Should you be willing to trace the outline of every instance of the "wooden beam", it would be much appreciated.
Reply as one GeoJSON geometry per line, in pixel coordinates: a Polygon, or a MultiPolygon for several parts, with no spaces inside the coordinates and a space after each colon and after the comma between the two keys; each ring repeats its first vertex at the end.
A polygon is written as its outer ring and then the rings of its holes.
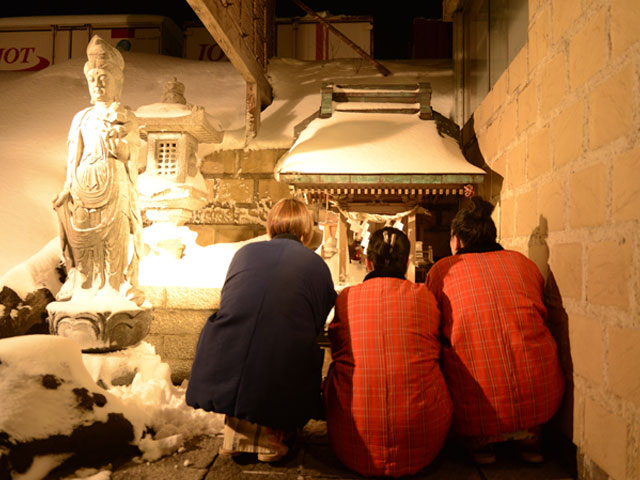
{"type": "Polygon", "coordinates": [[[256,84],[262,106],[268,106],[272,101],[273,97],[272,88],[262,68],[256,59],[254,53],[244,41],[244,35],[237,22],[220,0],[186,0],[189,4],[230,61],[248,84],[256,84]]]}
{"type": "Polygon", "coordinates": [[[333,33],[346,43],[360,55],[367,60],[379,71],[385,76],[389,76],[392,72],[374,59],[340,31],[311,9],[300,0],[292,0],[294,3],[329,29],[333,33]]]}

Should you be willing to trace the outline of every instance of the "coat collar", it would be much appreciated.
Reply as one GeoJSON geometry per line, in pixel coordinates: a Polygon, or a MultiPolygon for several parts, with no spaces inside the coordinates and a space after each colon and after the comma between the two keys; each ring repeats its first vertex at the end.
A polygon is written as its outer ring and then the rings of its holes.
{"type": "Polygon", "coordinates": [[[377,269],[370,272],[366,275],[363,281],[366,281],[373,278],[392,278],[405,279],[405,272],[402,272],[396,269],[390,269],[377,269]]]}
{"type": "Polygon", "coordinates": [[[293,234],[287,233],[284,233],[274,236],[271,240],[281,239],[285,239],[294,240],[300,243],[302,243],[299,237],[293,234]]]}
{"type": "Polygon", "coordinates": [[[496,242],[481,244],[470,247],[464,247],[458,250],[457,254],[474,253],[482,253],[493,252],[503,250],[503,248],[500,244],[496,242]]]}

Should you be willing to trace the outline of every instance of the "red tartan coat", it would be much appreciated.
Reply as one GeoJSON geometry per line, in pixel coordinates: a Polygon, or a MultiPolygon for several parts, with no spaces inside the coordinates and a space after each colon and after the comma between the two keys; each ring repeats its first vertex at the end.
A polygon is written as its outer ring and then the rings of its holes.
{"type": "Polygon", "coordinates": [[[514,251],[501,250],[492,252],[459,254],[439,260],[428,272],[426,283],[435,295],[442,314],[442,327],[443,349],[441,363],[454,403],[453,429],[459,435],[488,437],[510,433],[540,425],[549,420],[559,407],[563,395],[564,381],[558,357],[556,344],[546,325],[547,312],[543,300],[543,279],[536,265],[522,254],[514,251]]]}
{"type": "Polygon", "coordinates": [[[397,278],[370,278],[363,283],[347,288],[338,295],[334,320],[328,325],[333,360],[323,386],[329,441],[337,457],[349,468],[363,475],[401,476],[414,473],[429,464],[440,451],[451,423],[452,407],[451,399],[438,363],[440,345],[438,337],[439,313],[433,296],[424,285],[397,278]]]}

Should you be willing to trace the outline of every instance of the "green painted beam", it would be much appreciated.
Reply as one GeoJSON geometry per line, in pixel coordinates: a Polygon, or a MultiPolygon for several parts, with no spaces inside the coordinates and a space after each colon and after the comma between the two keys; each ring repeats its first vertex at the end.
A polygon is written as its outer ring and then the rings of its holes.
{"type": "Polygon", "coordinates": [[[425,185],[478,184],[482,183],[484,179],[484,174],[379,174],[375,175],[335,174],[284,174],[280,173],[280,182],[292,184],[315,186],[330,185],[342,187],[359,186],[384,186],[396,185],[404,187],[425,185]]]}

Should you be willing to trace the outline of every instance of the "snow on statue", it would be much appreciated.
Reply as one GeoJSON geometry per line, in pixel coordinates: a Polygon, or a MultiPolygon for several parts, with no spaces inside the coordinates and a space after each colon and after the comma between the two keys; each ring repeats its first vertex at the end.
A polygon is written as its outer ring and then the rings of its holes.
{"type": "Polygon", "coordinates": [[[58,300],[69,300],[77,288],[100,290],[108,285],[118,291],[126,278],[131,283],[128,293],[138,304],[142,303],[141,293],[137,291],[137,266],[141,248],[141,220],[136,190],[137,176],[136,151],[139,140],[133,127],[136,117],[129,109],[118,102],[123,84],[124,61],[120,53],[96,35],[87,48],[88,60],[84,67],[93,105],[74,115],[69,135],[69,152],[66,181],[63,189],[53,201],[61,223],[63,248],[69,276],[58,295],[58,300]],[[130,232],[135,240],[132,261],[127,265],[127,257],[130,232]]]}
{"type": "Polygon", "coordinates": [[[51,329],[55,334],[75,338],[85,349],[100,350],[112,350],[135,344],[148,333],[151,315],[143,294],[138,288],[138,266],[142,251],[142,226],[137,189],[139,135],[135,114],[119,102],[123,84],[124,61],[119,51],[95,34],[87,48],[87,60],[84,69],[93,105],[75,114],[70,130],[66,180],[62,190],[53,201],[60,223],[61,246],[64,255],[67,278],[57,295],[57,301],[48,306],[51,329]]]}

